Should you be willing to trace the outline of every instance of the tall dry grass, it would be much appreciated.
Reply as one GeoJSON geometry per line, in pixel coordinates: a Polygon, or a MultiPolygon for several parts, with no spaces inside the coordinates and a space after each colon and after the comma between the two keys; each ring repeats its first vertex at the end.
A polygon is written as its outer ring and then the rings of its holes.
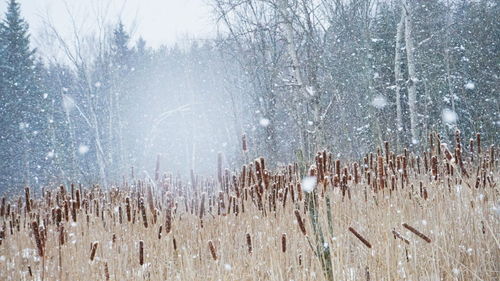
{"type": "Polygon", "coordinates": [[[192,174],[191,184],[176,177],[158,174],[156,183],[136,180],[105,190],[95,186],[86,188],[79,186],[46,188],[38,198],[28,187],[22,196],[2,198],[0,208],[0,280],[500,280],[500,229],[499,174],[498,153],[492,148],[480,147],[480,137],[470,141],[468,148],[460,144],[460,137],[457,133],[455,148],[443,145],[436,134],[430,138],[431,147],[417,155],[405,149],[400,155],[391,151],[389,142],[357,163],[337,160],[327,151],[319,152],[306,174],[318,178],[313,192],[305,193],[302,183],[301,163],[295,163],[270,171],[264,158],[259,158],[237,171],[224,170],[220,154],[215,179],[204,179],[192,174]]]}

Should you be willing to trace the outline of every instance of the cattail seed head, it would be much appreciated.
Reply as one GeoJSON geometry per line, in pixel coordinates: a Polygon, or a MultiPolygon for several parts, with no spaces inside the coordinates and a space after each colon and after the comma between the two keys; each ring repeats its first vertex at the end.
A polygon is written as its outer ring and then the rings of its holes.
{"type": "Polygon", "coordinates": [[[287,248],[286,241],[286,233],[283,233],[281,237],[281,248],[283,253],[286,253],[287,248]]]}
{"type": "Polygon", "coordinates": [[[25,187],[25,196],[26,204],[25,202],[26,206],[26,212],[29,213],[31,212],[31,208],[30,195],[30,189],[29,187],[25,187]]]}
{"type": "Polygon", "coordinates": [[[384,175],[384,164],[382,156],[378,156],[378,161],[377,165],[378,171],[379,187],[380,189],[384,189],[385,178],[384,175]]]}
{"type": "Polygon", "coordinates": [[[148,226],[147,216],[146,213],[146,209],[144,205],[144,199],[141,197],[139,200],[139,207],[141,211],[143,220],[144,227],[147,228],[148,226]]]}
{"type": "Polygon", "coordinates": [[[142,266],[144,263],[144,243],[141,239],[139,242],[139,264],[142,266]]]}
{"type": "Polygon", "coordinates": [[[251,237],[250,233],[247,233],[246,236],[246,241],[248,249],[249,254],[253,253],[252,252],[252,244],[251,237]]]}
{"type": "Polygon", "coordinates": [[[403,223],[403,227],[404,227],[422,239],[428,243],[431,243],[431,239],[422,233],[417,230],[413,227],[405,223],[403,223]]]}
{"type": "Polygon", "coordinates": [[[480,133],[477,133],[476,135],[477,149],[477,153],[480,154],[481,152],[481,137],[480,133]]]}
{"type": "Polygon", "coordinates": [[[300,214],[300,211],[296,209],[294,212],[300,229],[303,234],[306,235],[306,229],[303,221],[300,214]]]}
{"type": "Polygon", "coordinates": [[[174,251],[177,251],[177,243],[175,238],[174,236],[172,240],[174,251]]]}
{"type": "Polygon", "coordinates": [[[40,232],[39,227],[37,221],[33,221],[32,224],[32,228],[34,235],[36,244],[38,251],[40,257],[44,257],[44,252],[43,241],[42,241],[40,232]]]}
{"type": "Polygon", "coordinates": [[[172,216],[171,209],[167,209],[166,211],[165,228],[165,232],[166,234],[170,233],[170,232],[172,228],[172,216]]]}
{"type": "Polygon", "coordinates": [[[106,281],[109,281],[110,277],[108,265],[107,261],[104,265],[104,267],[105,277],[106,281]]]}
{"type": "Polygon", "coordinates": [[[210,240],[208,243],[209,248],[211,255],[214,260],[217,260],[217,255],[215,247],[212,241],[210,240]]]}
{"type": "Polygon", "coordinates": [[[372,247],[370,243],[354,229],[355,228],[349,227],[348,230],[356,236],[366,247],[370,248],[372,247]]]}
{"type": "Polygon", "coordinates": [[[96,241],[91,244],[91,251],[90,260],[93,261],[95,257],[97,248],[99,244],[99,243],[100,242],[96,241]]]}

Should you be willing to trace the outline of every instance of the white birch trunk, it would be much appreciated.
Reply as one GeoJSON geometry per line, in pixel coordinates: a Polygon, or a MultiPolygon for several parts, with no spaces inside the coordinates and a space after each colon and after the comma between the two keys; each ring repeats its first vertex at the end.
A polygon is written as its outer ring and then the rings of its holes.
{"type": "Polygon", "coordinates": [[[416,82],[417,82],[415,66],[414,49],[414,44],[412,36],[412,32],[411,11],[410,5],[406,2],[405,9],[406,7],[405,22],[405,40],[407,57],[408,73],[409,77],[408,94],[408,99],[410,118],[410,127],[412,142],[414,144],[418,142],[416,125],[417,121],[416,114],[416,82]]]}
{"type": "Polygon", "coordinates": [[[401,18],[397,26],[396,36],[395,55],[395,63],[394,67],[395,79],[396,108],[396,124],[397,128],[396,133],[398,150],[401,144],[400,135],[403,129],[402,115],[401,98],[401,84],[402,80],[401,65],[401,42],[403,35],[403,30],[405,18],[404,10],[402,9],[401,18]]]}

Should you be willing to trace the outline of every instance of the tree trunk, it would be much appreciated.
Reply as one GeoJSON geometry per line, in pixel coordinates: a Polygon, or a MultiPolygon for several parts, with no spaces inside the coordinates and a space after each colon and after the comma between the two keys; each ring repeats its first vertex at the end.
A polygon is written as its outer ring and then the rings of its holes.
{"type": "Polygon", "coordinates": [[[402,114],[401,99],[401,83],[402,79],[401,66],[401,42],[403,34],[403,30],[405,18],[404,10],[402,9],[401,18],[397,26],[396,36],[395,55],[395,63],[394,67],[395,79],[396,108],[396,129],[397,147],[399,151],[401,147],[401,133],[403,130],[402,114]]]}
{"type": "Polygon", "coordinates": [[[416,124],[417,123],[416,112],[416,82],[417,82],[415,66],[414,49],[414,44],[412,36],[412,32],[411,11],[410,5],[406,1],[405,10],[406,8],[405,19],[405,40],[407,57],[408,73],[409,78],[408,93],[408,100],[410,115],[410,128],[412,141],[412,145],[418,143],[416,124]]]}

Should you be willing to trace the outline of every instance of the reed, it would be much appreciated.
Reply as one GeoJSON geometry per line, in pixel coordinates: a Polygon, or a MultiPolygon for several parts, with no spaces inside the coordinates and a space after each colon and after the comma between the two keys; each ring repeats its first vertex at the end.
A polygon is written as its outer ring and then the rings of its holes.
{"type": "Polygon", "coordinates": [[[16,194],[7,194],[0,201],[0,280],[196,280],[201,277],[205,280],[370,280],[435,280],[498,280],[498,242],[495,234],[500,226],[497,216],[500,171],[498,166],[498,149],[481,142],[479,154],[477,137],[461,145],[464,135],[454,134],[454,147],[441,145],[441,136],[432,133],[430,149],[422,152],[402,149],[400,154],[391,151],[389,142],[357,161],[332,159],[334,153],[323,150],[317,153],[308,169],[304,159],[281,166],[261,157],[236,169],[223,169],[221,162],[211,178],[198,175],[191,169],[191,180],[186,181],[177,175],[166,173],[153,185],[150,179],[139,178],[108,188],[92,185],[46,186],[39,195],[30,188],[23,188],[16,194]],[[317,177],[317,186],[303,190],[302,181],[305,175],[317,177]],[[418,244],[421,239],[433,247],[428,249],[418,244]],[[423,222],[411,226],[403,222],[423,222]],[[362,225],[364,229],[354,229],[354,225],[362,225]]]}

